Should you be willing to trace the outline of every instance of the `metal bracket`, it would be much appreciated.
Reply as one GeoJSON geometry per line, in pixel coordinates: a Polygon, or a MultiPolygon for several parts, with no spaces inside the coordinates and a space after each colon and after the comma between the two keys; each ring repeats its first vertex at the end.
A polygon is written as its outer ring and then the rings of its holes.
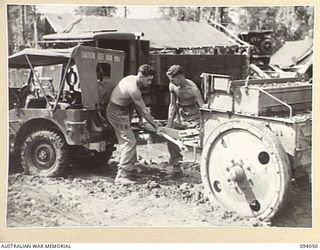
{"type": "Polygon", "coordinates": [[[179,163],[196,163],[198,158],[197,157],[197,148],[194,144],[193,149],[193,155],[194,153],[193,160],[191,161],[179,161],[179,163]]]}
{"type": "Polygon", "coordinates": [[[87,122],[85,121],[77,121],[79,122],[71,121],[66,121],[65,124],[68,125],[86,125],[87,122]]]}

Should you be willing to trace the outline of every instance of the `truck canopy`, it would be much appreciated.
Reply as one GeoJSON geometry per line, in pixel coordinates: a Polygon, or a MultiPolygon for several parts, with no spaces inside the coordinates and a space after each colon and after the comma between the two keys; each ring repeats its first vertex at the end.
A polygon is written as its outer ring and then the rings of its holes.
{"type": "Polygon", "coordinates": [[[27,48],[13,55],[12,55],[8,58],[9,68],[30,68],[30,66],[27,59],[28,58],[33,67],[42,66],[61,64],[67,63],[72,54],[76,47],[72,48],[66,49],[54,49],[50,50],[36,49],[27,48]]]}
{"type": "MultiPolygon", "coordinates": [[[[60,79],[57,87],[59,93],[56,99],[57,101],[66,82],[71,87],[67,79],[75,74],[77,77],[72,87],[76,85],[79,90],[81,84],[81,99],[82,105],[89,109],[95,110],[98,103],[102,103],[107,101],[113,88],[123,77],[125,53],[123,51],[108,49],[91,47],[89,46],[79,45],[69,49],[26,49],[9,57],[9,67],[14,68],[32,68],[39,66],[47,66],[61,64],[66,64],[67,66],[62,72],[52,71],[49,68],[42,76],[48,77],[54,79],[60,79]],[[70,67],[76,65],[75,69],[70,67]]],[[[38,72],[33,72],[43,93],[41,82],[37,75],[38,72]]],[[[75,89],[71,88],[69,89],[72,91],[75,89]]]]}

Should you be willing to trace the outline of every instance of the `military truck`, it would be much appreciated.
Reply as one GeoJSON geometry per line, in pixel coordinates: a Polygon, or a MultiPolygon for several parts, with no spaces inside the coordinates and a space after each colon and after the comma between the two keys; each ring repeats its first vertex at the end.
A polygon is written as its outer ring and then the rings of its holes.
{"type": "Polygon", "coordinates": [[[247,75],[249,59],[244,52],[249,48],[240,44],[237,46],[218,46],[190,48],[164,48],[163,50],[150,48],[150,41],[143,39],[143,33],[122,33],[115,30],[105,30],[103,31],[97,31],[78,33],[62,33],[45,35],[40,43],[45,48],[66,48],[81,44],[88,46],[103,48],[120,50],[125,53],[123,75],[136,74],[138,67],[142,64],[146,63],[152,65],[156,72],[152,85],[148,88],[143,90],[143,97],[153,116],[157,119],[167,119],[169,101],[168,80],[165,73],[172,64],[179,64],[183,66],[185,70],[186,77],[192,80],[201,88],[201,80],[200,76],[202,72],[213,72],[217,74],[231,75],[233,79],[244,79],[247,75]]]}
{"type": "Polygon", "coordinates": [[[272,34],[275,33],[271,30],[251,30],[247,32],[243,32],[239,34],[239,38],[244,41],[250,44],[251,45],[250,56],[250,63],[254,64],[261,68],[262,69],[266,69],[270,61],[271,55],[273,54],[274,50],[274,42],[272,38],[272,34]]]}
{"type": "Polygon", "coordinates": [[[29,73],[26,83],[20,88],[9,88],[9,131],[10,159],[20,159],[22,166],[27,173],[45,176],[54,176],[61,175],[74,161],[83,162],[89,159],[93,166],[100,162],[106,163],[114,148],[115,139],[112,128],[106,121],[104,111],[101,107],[101,103],[106,103],[112,89],[123,76],[125,52],[121,51],[79,45],[66,49],[26,49],[8,58],[9,68],[22,69],[28,69],[29,73]]]}

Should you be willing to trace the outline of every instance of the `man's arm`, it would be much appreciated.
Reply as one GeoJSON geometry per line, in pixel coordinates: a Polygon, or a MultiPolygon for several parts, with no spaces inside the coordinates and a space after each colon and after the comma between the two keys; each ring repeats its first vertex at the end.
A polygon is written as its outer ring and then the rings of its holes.
{"type": "Polygon", "coordinates": [[[143,119],[142,115],[138,112],[136,105],[135,108],[139,121],[138,120],[139,125],[143,124],[143,119]]]}
{"type": "Polygon", "coordinates": [[[139,117],[144,117],[156,130],[160,127],[155,123],[154,119],[148,111],[146,105],[143,100],[142,97],[141,91],[138,89],[136,89],[130,92],[129,93],[135,105],[139,117]]]}
{"type": "Polygon", "coordinates": [[[173,121],[176,111],[176,95],[173,90],[171,83],[169,85],[170,101],[169,107],[168,110],[168,121],[167,126],[172,129],[173,121]]]}
{"type": "Polygon", "coordinates": [[[193,81],[192,84],[192,90],[196,99],[197,103],[200,109],[203,106],[204,102],[200,91],[197,86],[193,81]]]}

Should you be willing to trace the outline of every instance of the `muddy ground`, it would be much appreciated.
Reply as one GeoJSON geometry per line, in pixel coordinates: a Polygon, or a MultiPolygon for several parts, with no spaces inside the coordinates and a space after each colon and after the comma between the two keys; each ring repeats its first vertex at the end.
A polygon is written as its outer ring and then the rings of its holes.
{"type": "MultiPolygon", "coordinates": [[[[138,156],[147,168],[137,179],[137,184],[125,186],[121,185],[114,185],[113,181],[117,172],[118,152],[114,153],[108,164],[97,169],[86,167],[70,171],[65,177],[49,178],[29,176],[11,166],[11,171],[8,177],[7,210],[7,227],[92,227],[125,226],[215,226],[271,227],[312,227],[311,191],[310,186],[306,181],[294,182],[289,203],[284,211],[271,221],[265,221],[243,218],[235,213],[226,211],[221,207],[211,204],[203,192],[198,164],[183,164],[184,176],[176,180],[167,179],[168,164],[167,166],[168,153],[164,142],[153,144],[138,145],[138,156]]],[[[192,154],[185,154],[185,159],[192,160],[192,154]]]]}

